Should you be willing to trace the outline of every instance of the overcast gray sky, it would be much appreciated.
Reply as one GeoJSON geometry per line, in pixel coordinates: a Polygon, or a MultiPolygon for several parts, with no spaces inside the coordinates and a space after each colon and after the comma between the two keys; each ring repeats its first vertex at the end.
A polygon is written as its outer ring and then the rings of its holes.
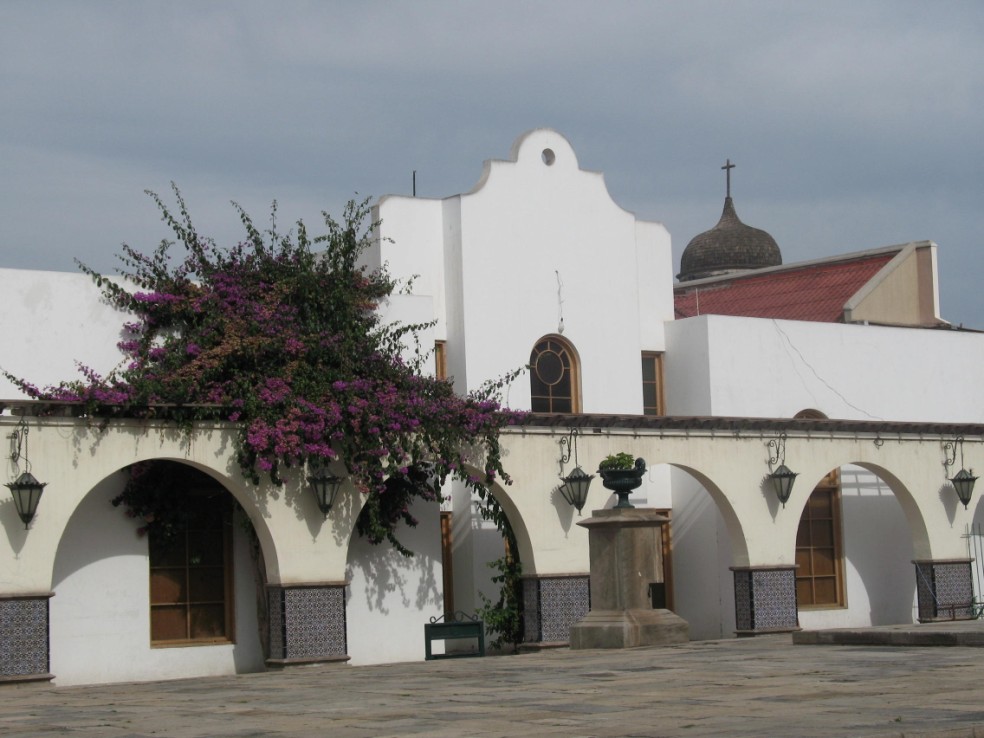
{"type": "Polygon", "coordinates": [[[322,208],[337,214],[348,197],[410,192],[412,170],[417,170],[418,195],[442,197],[471,189],[486,158],[505,158],[515,137],[532,127],[555,127],[571,141],[583,168],[603,171],[614,201],[645,219],[662,221],[673,235],[675,268],[689,239],[716,224],[724,201],[724,159],[733,160],[732,191],[740,218],[776,237],[786,263],[922,239],[938,242],[943,318],[984,329],[984,250],[981,243],[984,159],[984,2],[865,0],[806,2],[266,2],[108,2],[0,1],[0,266],[72,271],[74,258],[111,273],[121,241],[149,252],[166,233],[144,188],[166,193],[171,180],[180,185],[200,230],[228,243],[242,236],[230,199],[238,201],[261,223],[275,198],[283,221],[318,222],[322,208]]]}

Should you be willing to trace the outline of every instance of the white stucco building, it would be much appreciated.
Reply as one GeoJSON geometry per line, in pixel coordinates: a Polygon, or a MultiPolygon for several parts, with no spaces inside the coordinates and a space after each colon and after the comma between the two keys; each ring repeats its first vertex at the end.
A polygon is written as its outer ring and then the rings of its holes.
{"type": "MultiPolygon", "coordinates": [[[[981,468],[984,401],[974,370],[984,358],[984,334],[949,329],[939,317],[934,245],[927,242],[877,251],[879,261],[833,321],[709,314],[707,308],[737,271],[791,278],[769,247],[763,264],[730,260],[721,273],[690,258],[693,280],[675,288],[669,233],[660,223],[643,222],[611,201],[601,174],[581,170],[571,144],[556,131],[539,129],[520,136],[506,160],[488,161],[473,191],[443,199],[386,196],[378,202],[379,238],[366,261],[404,279],[417,274],[411,295],[396,295],[382,308],[387,320],[436,321],[432,333],[444,371],[461,393],[529,362],[531,369],[508,388],[506,404],[533,414],[502,437],[513,486],[493,488],[516,532],[524,571],[525,646],[560,646],[589,604],[587,534],[556,488],[575,462],[562,463],[561,441],[577,428],[577,462],[591,473],[608,453],[624,450],[646,459],[650,468],[634,503],[664,509],[671,519],[665,553],[666,602],[690,624],[693,638],[718,638],[811,627],[876,624],[966,614],[973,592],[964,532],[984,515],[977,495],[965,511],[947,480],[960,466],[981,468]],[[791,498],[781,506],[767,482],[778,453],[799,474],[791,498]]],[[[503,553],[500,535],[480,522],[469,494],[452,488],[450,502],[415,511],[422,525],[403,537],[418,554],[411,560],[361,541],[352,531],[361,501],[351,490],[325,520],[297,477],[280,496],[244,482],[231,459],[228,426],[201,426],[190,440],[150,422],[113,421],[102,431],[72,417],[34,417],[13,386],[4,383],[0,396],[11,399],[0,418],[6,436],[29,428],[31,461],[48,484],[32,528],[25,532],[8,497],[0,510],[0,679],[54,678],[61,684],[228,673],[328,659],[360,664],[424,658],[423,624],[447,607],[472,612],[480,604],[478,591],[492,592],[486,561],[503,553]],[[173,460],[203,470],[253,523],[268,585],[260,594],[268,622],[258,622],[250,540],[241,527],[228,528],[227,603],[233,625],[223,635],[163,646],[152,638],[152,576],[147,542],[109,501],[122,487],[124,466],[147,459],[173,460]]],[[[85,276],[0,270],[5,311],[14,332],[0,352],[0,367],[42,385],[72,376],[74,359],[104,371],[115,365],[120,322],[85,276]]],[[[584,512],[611,505],[609,493],[595,480],[584,512]]]]}

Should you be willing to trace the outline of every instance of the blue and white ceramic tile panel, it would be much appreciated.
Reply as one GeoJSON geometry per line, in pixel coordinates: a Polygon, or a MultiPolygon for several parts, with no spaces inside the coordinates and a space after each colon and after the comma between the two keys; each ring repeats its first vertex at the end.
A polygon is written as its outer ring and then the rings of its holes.
{"type": "Polygon", "coordinates": [[[48,596],[43,597],[0,599],[0,679],[12,679],[35,676],[46,679],[49,671],[49,623],[48,596]]]}
{"type": "Polygon", "coordinates": [[[759,630],[786,629],[797,628],[798,622],[795,582],[795,569],[786,568],[770,570],[753,570],[753,581],[754,629],[759,630]]]}
{"type": "Polygon", "coordinates": [[[790,567],[772,569],[734,569],[736,630],[753,633],[759,631],[791,630],[798,627],[795,582],[795,569],[790,567]]]}
{"type": "Polygon", "coordinates": [[[920,620],[930,620],[940,618],[972,618],[972,607],[973,593],[971,561],[960,561],[921,561],[915,562],[916,571],[918,616],[920,620]]]}
{"type": "Polygon", "coordinates": [[[570,627],[586,615],[590,608],[590,588],[588,576],[567,576],[563,577],[531,577],[524,580],[524,641],[528,643],[564,643],[569,641],[570,627]]]}
{"type": "Polygon", "coordinates": [[[315,660],[345,657],[347,653],[346,620],[344,586],[325,585],[313,587],[275,587],[270,590],[270,624],[271,629],[270,650],[272,659],[299,660],[315,660]]]}

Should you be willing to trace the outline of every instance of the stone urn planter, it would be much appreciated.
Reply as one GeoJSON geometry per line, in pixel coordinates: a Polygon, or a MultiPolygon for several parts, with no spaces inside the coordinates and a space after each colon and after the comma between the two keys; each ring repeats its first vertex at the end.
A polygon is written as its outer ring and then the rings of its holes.
{"type": "Polygon", "coordinates": [[[642,478],[646,471],[645,461],[638,457],[630,467],[626,467],[626,458],[631,459],[628,455],[623,453],[610,456],[601,463],[599,471],[604,487],[616,493],[618,501],[614,507],[618,509],[635,508],[627,499],[631,492],[641,486],[642,478]]]}

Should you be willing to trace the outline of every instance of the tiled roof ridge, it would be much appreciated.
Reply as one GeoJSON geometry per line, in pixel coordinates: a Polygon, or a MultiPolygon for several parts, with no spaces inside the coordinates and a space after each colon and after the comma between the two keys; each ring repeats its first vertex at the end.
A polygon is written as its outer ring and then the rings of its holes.
{"type": "Polygon", "coordinates": [[[934,245],[932,241],[924,240],[893,245],[804,261],[789,263],[753,270],[735,273],[719,275],[674,284],[674,291],[683,291],[695,287],[705,288],[713,283],[723,284],[734,281],[746,281],[756,277],[771,275],[778,273],[790,273],[822,265],[834,265],[857,261],[863,261],[886,255],[895,255],[909,246],[920,248],[934,245]]]}

